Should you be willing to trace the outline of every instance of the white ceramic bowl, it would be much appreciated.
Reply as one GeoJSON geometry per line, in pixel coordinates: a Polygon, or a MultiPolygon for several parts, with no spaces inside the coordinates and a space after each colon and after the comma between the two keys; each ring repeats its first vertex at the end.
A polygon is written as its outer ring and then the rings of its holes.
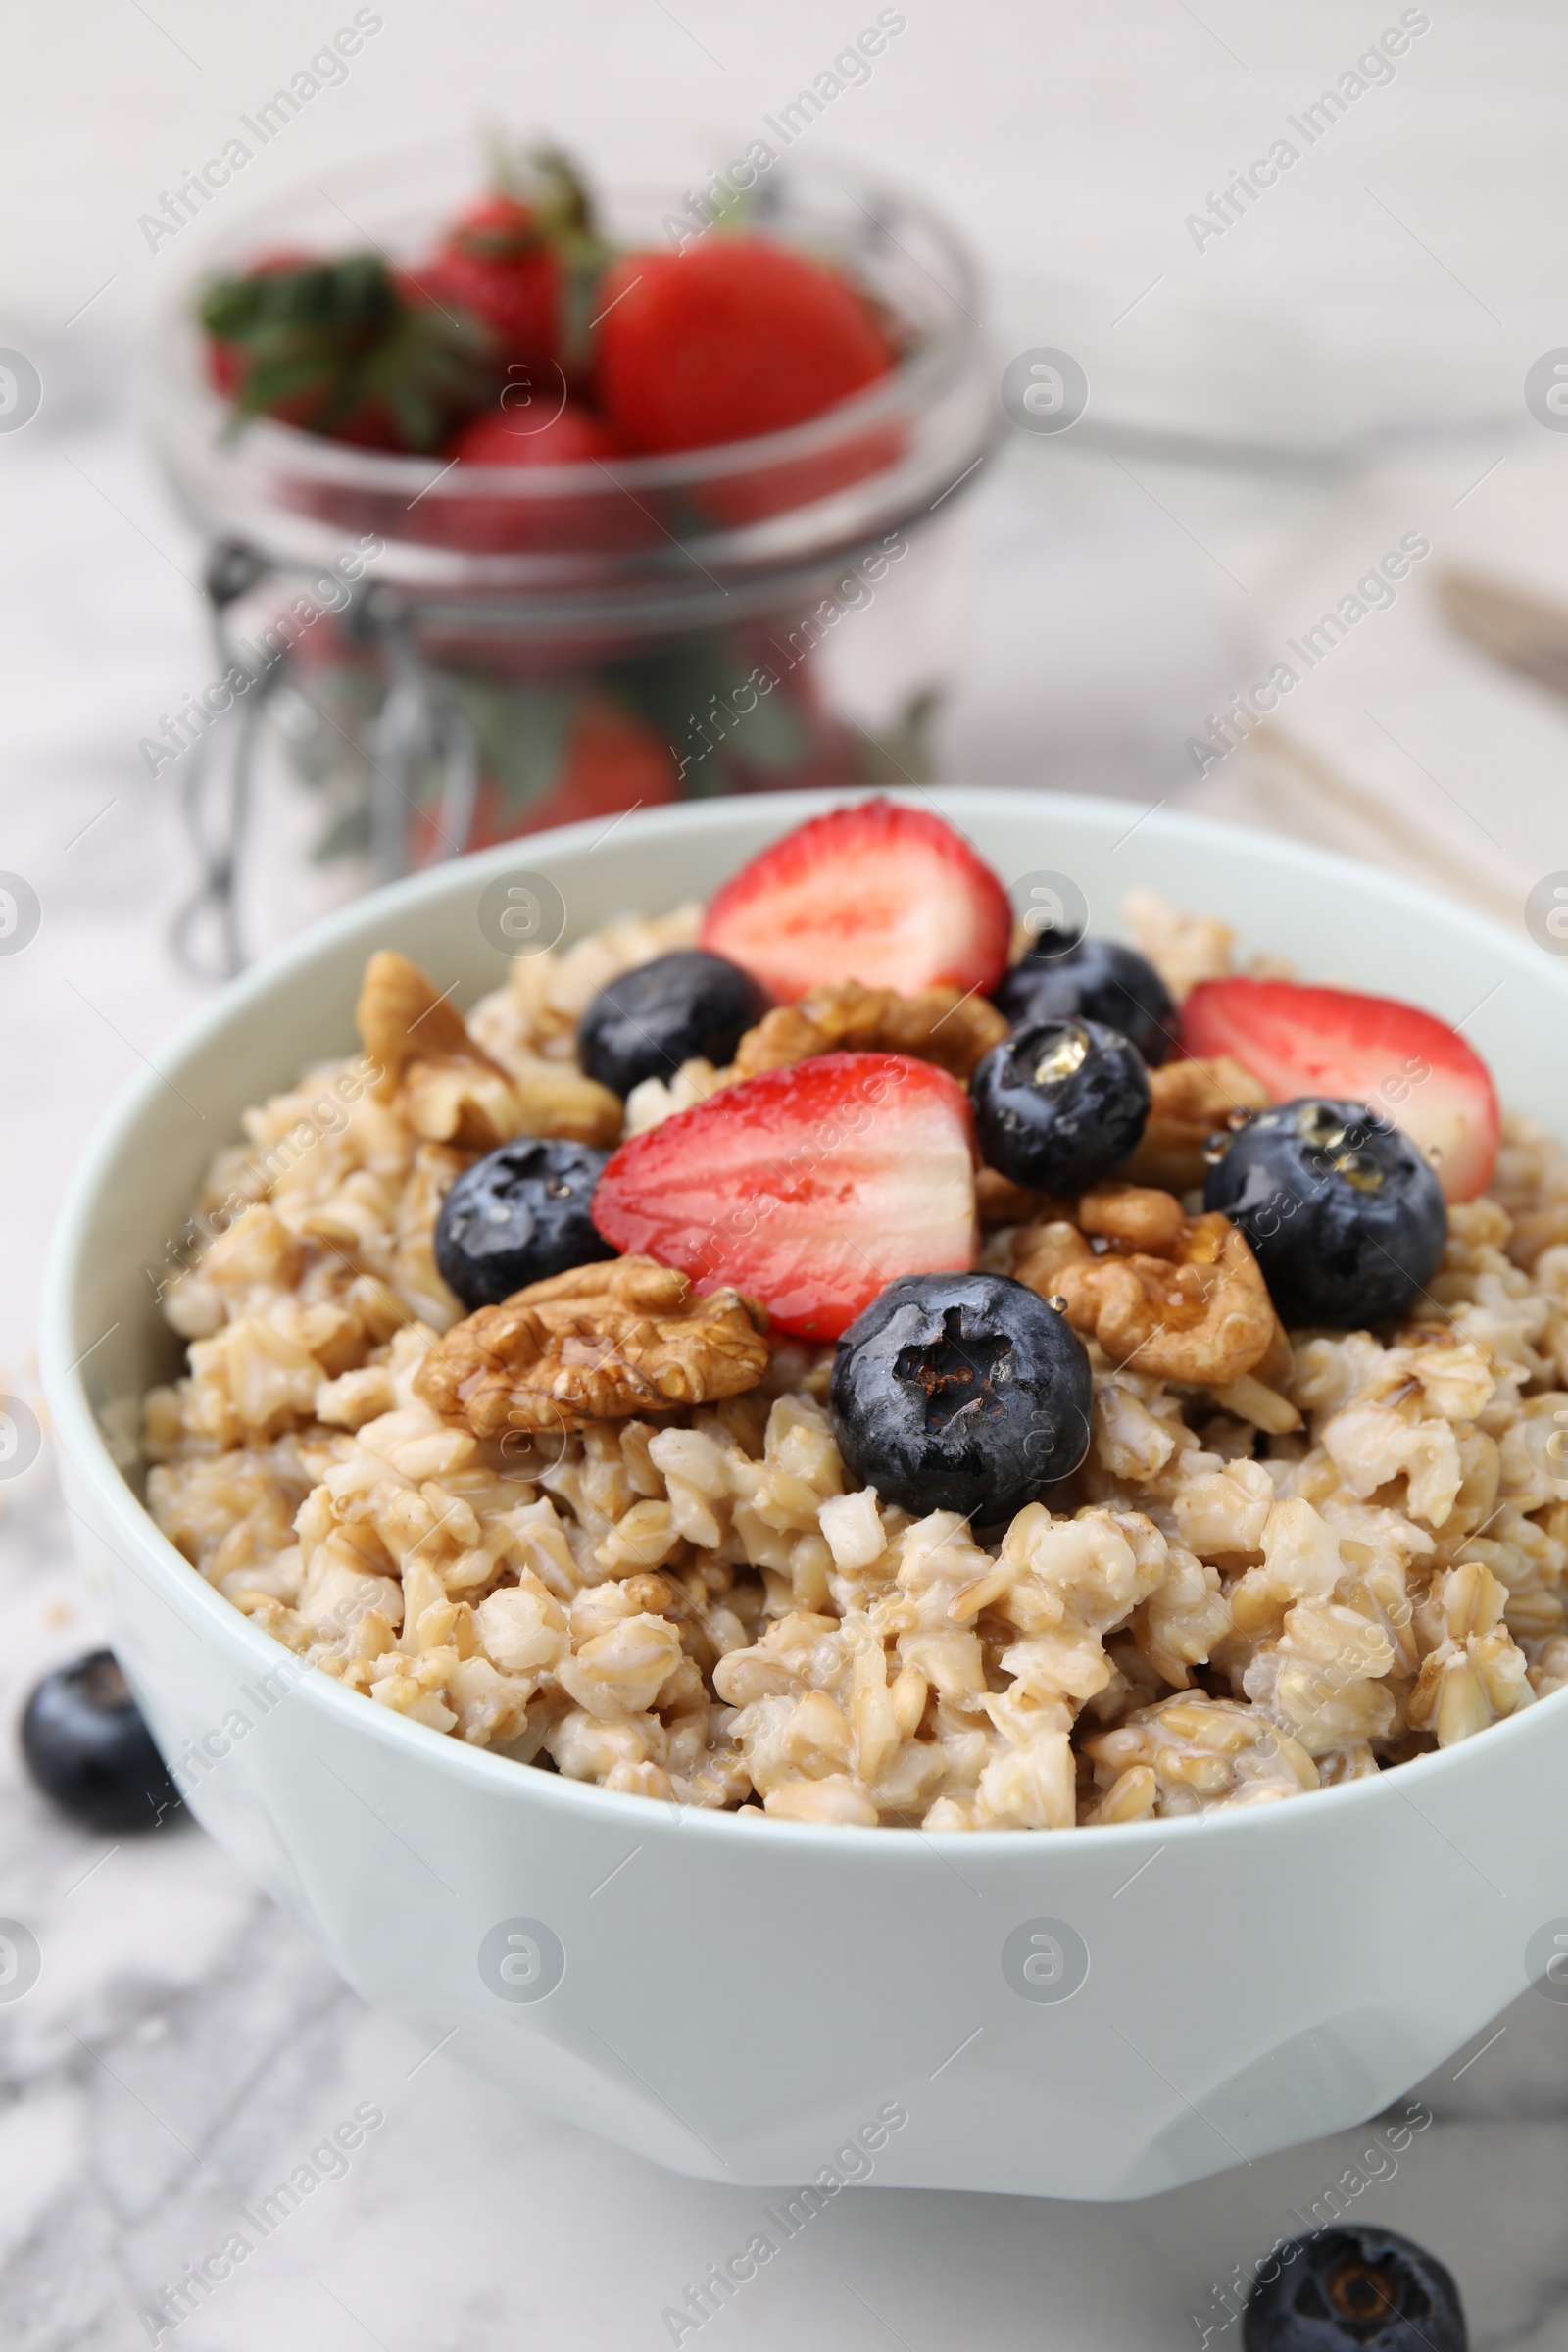
{"type": "MultiPolygon", "coordinates": [[[[1087,2198],[1142,2196],[1370,2116],[1458,2046],[1524,1987],[1530,1933],[1568,1909],[1568,1836],[1554,1792],[1568,1776],[1568,1692],[1549,1698],[1457,1748],[1365,1781],[1257,1811],[1056,1835],[949,1835],[748,1823],[607,1792],[466,1747],[299,1669],[189,1567],[148,1519],[107,1444],[136,1394],[177,1360],[143,1267],[161,1265],[210,1152],[237,1133],[241,1110],[353,1042],[351,1007],[368,952],[396,946],[469,1001],[503,976],[475,917],[484,886],[525,865],[554,879],[568,908],[567,940],[629,906],[662,909],[712,887],[769,839],[843,795],[707,803],[564,830],[436,870],[348,907],[223,993],[121,1102],[75,1179],[55,1244],[44,1339],[47,1386],[84,1565],[112,1601],[116,1647],[166,1753],[205,1740],[211,1763],[191,1800],[203,1823],[305,1927],[359,1993],[531,2102],[682,2171],[739,2183],[808,2182],[882,2109],[906,2114],[876,2157],[880,2181],[1087,2198]]],[[[1008,881],[1046,868],[1074,878],[1105,930],[1126,888],[1149,882],[1320,975],[1408,997],[1466,1026],[1512,1104],[1568,1132],[1561,1053],[1543,1050],[1568,1023],[1568,972],[1523,939],[1381,874],[1290,844],[1159,812],[1130,832],[1124,805],[971,789],[933,795],[1008,881]]]]}

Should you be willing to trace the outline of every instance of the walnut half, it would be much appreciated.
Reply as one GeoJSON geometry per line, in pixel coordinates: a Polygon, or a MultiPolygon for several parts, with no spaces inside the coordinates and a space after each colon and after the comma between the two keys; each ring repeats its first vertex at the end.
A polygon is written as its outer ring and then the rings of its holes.
{"type": "Polygon", "coordinates": [[[636,1256],[586,1265],[527,1287],[500,1305],[482,1308],[446,1333],[424,1359],[414,1386],[435,1411],[486,1440],[513,1431],[566,1431],[665,1406],[708,1402],[752,1389],[770,1361],[763,1308],[730,1288],[699,1297],[684,1273],[636,1256]]]}
{"type": "Polygon", "coordinates": [[[1013,1241],[1013,1275],[1047,1298],[1061,1297],[1074,1329],[1096,1339],[1116,1366],[1132,1362],[1152,1377],[1222,1389],[1262,1362],[1275,1338],[1276,1318],[1260,1270],[1244,1235],[1217,1211],[1188,1219],[1172,1195],[1128,1184],[1106,1184],[1086,1195],[1079,1206],[1079,1224],[1101,1237],[1102,1253],[1097,1253],[1079,1226],[1058,1218],[1021,1229],[1013,1241]]]}
{"type": "Polygon", "coordinates": [[[601,1146],[617,1141],[622,1123],[621,1103],[606,1087],[572,1069],[540,1063],[524,1076],[510,1072],[473,1040],[461,1013],[416,964],[393,951],[380,951],[369,957],[355,1015],[367,1052],[385,1072],[375,1091],[383,1101],[396,1102],[409,1126],[425,1140],[486,1152],[517,1133],[569,1138],[601,1146]]]}
{"type": "Polygon", "coordinates": [[[440,995],[421,968],[398,953],[384,950],[372,954],[366,967],[355,1017],[367,1053],[381,1064],[385,1073],[377,1092],[389,1098],[409,1062],[468,1062],[505,1076],[506,1072],[475,1045],[461,1014],[450,1000],[450,992],[440,995]]]}
{"type": "Polygon", "coordinates": [[[1148,1071],[1152,1106],[1144,1134],[1124,1172],[1134,1184],[1183,1193],[1202,1186],[1206,1172],[1204,1147],[1211,1135],[1241,1123],[1242,1115],[1267,1106],[1272,1099],[1267,1089],[1237,1061],[1225,1057],[1178,1059],[1148,1071]]]}
{"type": "Polygon", "coordinates": [[[853,980],[814,988],[797,1004],[776,1007],[740,1040],[731,1076],[735,1082],[833,1051],[901,1053],[933,1062],[965,1081],[979,1061],[1008,1033],[1007,1019],[981,996],[943,986],[906,997],[887,989],[872,989],[853,980]]]}

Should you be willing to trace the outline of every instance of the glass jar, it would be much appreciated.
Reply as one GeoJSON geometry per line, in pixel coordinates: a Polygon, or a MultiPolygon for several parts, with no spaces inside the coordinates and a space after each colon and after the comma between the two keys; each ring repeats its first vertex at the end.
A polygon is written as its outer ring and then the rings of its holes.
{"type": "MultiPolygon", "coordinates": [[[[207,579],[219,657],[213,685],[188,701],[169,737],[203,871],[178,929],[187,961],[236,969],[258,931],[276,936],[352,889],[539,827],[689,797],[807,785],[926,779],[925,726],[941,691],[960,575],[953,561],[954,518],[993,434],[997,408],[977,317],[976,274],[960,242],[919,200],[832,161],[788,155],[765,170],[729,220],[844,267],[883,310],[901,356],[888,375],[820,417],[787,431],[689,453],[558,466],[491,466],[363,451],[259,417],[240,424],[207,381],[189,270],[157,338],[153,435],[179,501],[211,545],[207,579]]],[[[412,265],[480,176],[468,143],[446,142],[385,158],[291,196],[204,250],[201,275],[237,270],[268,249],[329,253],[371,246],[412,265]]],[[[662,247],[706,230],[672,167],[638,189],[594,176],[602,230],[620,247],[662,247]]],[[[528,433],[551,420],[567,394],[560,369],[514,368],[499,400],[513,429],[528,433]]]]}

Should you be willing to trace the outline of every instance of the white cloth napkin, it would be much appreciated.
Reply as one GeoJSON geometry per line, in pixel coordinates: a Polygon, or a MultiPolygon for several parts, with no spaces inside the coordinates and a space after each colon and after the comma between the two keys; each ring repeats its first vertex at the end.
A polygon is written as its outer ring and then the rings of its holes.
{"type": "Polygon", "coordinates": [[[1518,925],[1531,886],[1568,863],[1568,702],[1509,670],[1459,636],[1444,612],[1444,575],[1490,583],[1562,610],[1564,655],[1568,655],[1568,439],[1528,428],[1536,436],[1386,466],[1356,482],[1290,551],[1248,572],[1246,550],[1236,560],[1254,596],[1256,669],[1237,687],[1249,690],[1275,670],[1274,710],[1252,722],[1232,709],[1232,750],[1217,727],[1198,732],[1189,762],[1204,771],[1186,804],[1200,811],[1295,835],[1392,867],[1518,925]],[[1399,552],[1426,544],[1397,578],[1399,552]]]}

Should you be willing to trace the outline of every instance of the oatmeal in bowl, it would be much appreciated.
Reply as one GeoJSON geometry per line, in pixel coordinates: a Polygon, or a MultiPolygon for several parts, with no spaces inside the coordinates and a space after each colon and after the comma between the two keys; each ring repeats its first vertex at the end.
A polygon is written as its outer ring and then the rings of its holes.
{"type": "Polygon", "coordinates": [[[105,1118],[61,1208],[41,1350],[73,1533],[129,1683],[190,1809],[367,2000],[531,2105],[684,2172],[761,2186],[804,2180],[890,2101],[908,2118],[877,2157],[881,2182],[1093,2199],[1143,2195],[1362,2120],[1412,2086],[1538,1977],[1568,1905],[1553,1795],[1568,1768],[1557,1584],[1563,1096],[1550,1041],[1568,1014],[1568,969],[1527,939],[1364,866],[1163,809],[1126,835],[1119,804],[979,788],[894,797],[924,828],[861,812],[873,857],[812,858],[836,795],[722,800],[573,828],[446,866],[343,908],[217,998],[105,1118]],[[519,886],[566,909],[559,949],[513,960],[485,911],[519,886]],[[1089,904],[1087,942],[1013,932],[1016,906],[1089,904]]]}
{"type": "Polygon", "coordinates": [[[962,1832],[1116,1827],[1249,1808],[1381,1775],[1482,1735],[1568,1683],[1568,1162],[1539,1125],[1499,1113],[1487,1065],[1436,1015],[1259,958],[1225,921],[1133,887],[1121,911],[1134,944],[1015,927],[1004,885],[960,833],[923,807],[866,801],[814,816],[748,860],[703,904],[621,914],[561,951],[526,956],[466,1010],[416,961],[383,947],[364,966],[357,1055],[321,1062],[245,1115],[245,1141],[218,1153],[159,1288],[185,1362],[143,1405],[147,1509],[211,1588],[288,1653],[376,1707],[530,1771],[747,1821],[962,1832]]]}

